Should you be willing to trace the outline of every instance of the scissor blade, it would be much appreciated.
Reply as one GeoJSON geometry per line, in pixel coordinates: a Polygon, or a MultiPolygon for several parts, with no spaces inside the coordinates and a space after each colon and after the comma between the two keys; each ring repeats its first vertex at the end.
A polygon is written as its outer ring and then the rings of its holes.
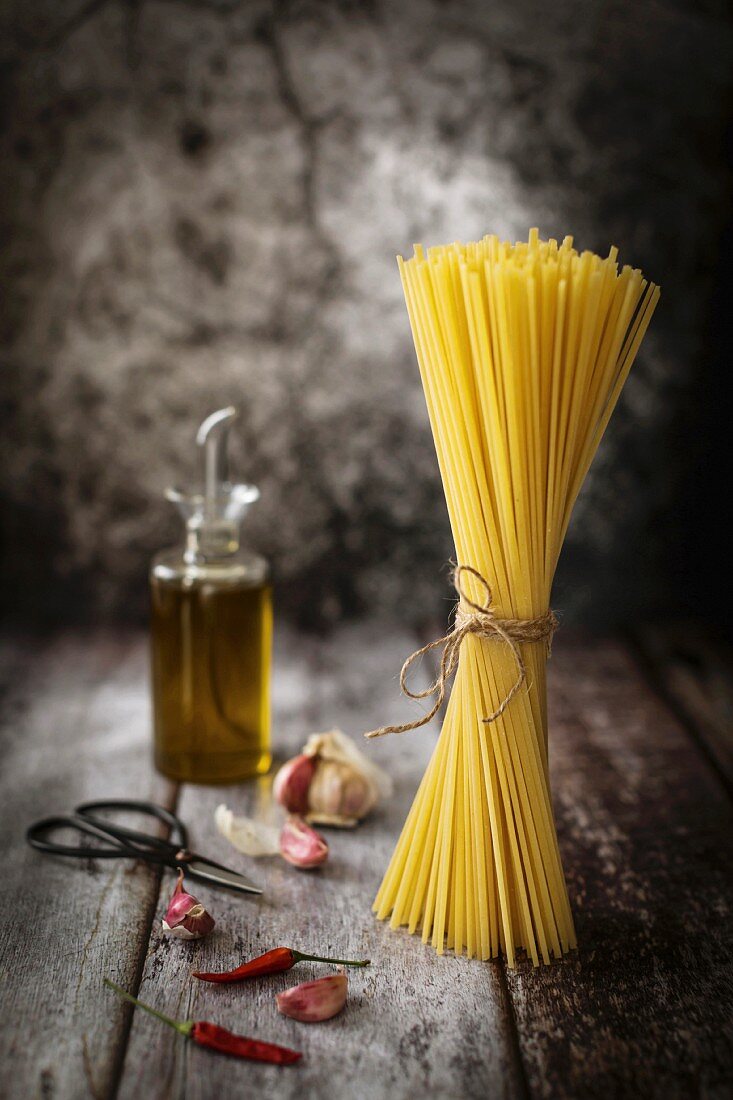
{"type": "Polygon", "coordinates": [[[186,866],[191,875],[197,878],[234,889],[242,892],[260,895],[263,891],[238,872],[225,868],[201,858],[193,858],[186,866]]]}

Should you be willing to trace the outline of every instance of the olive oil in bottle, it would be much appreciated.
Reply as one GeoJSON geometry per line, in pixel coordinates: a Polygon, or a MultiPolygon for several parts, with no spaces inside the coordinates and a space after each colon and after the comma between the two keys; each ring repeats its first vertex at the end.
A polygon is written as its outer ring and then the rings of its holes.
{"type": "Polygon", "coordinates": [[[272,609],[268,564],[262,557],[240,548],[239,527],[247,509],[260,495],[254,486],[229,484],[226,469],[227,429],[237,413],[230,407],[213,414],[201,426],[196,440],[204,451],[205,484],[203,493],[184,494],[170,489],[166,496],[177,504],[187,524],[186,548],[165,551],[155,558],[150,574],[152,674],[155,764],[160,771],[171,778],[204,783],[229,783],[267,772],[270,765],[270,692],[272,609]]]}

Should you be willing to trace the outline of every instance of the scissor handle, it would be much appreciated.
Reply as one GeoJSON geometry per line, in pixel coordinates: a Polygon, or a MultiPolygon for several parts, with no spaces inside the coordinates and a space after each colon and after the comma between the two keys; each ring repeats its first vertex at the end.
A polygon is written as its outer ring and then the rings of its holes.
{"type": "Polygon", "coordinates": [[[100,829],[119,839],[135,842],[173,854],[179,850],[188,848],[188,835],[186,827],[176,814],[150,801],[120,799],[118,800],[97,800],[83,803],[76,807],[75,813],[100,829]],[[137,811],[154,817],[169,827],[171,831],[169,841],[126,827],[96,816],[98,810],[116,810],[137,811]]]}
{"type": "Polygon", "coordinates": [[[80,804],[73,815],[49,817],[32,824],[26,832],[26,839],[31,846],[43,852],[80,858],[130,858],[173,867],[187,860],[187,829],[174,813],[153,803],[135,800],[101,800],[80,804]],[[97,810],[131,810],[145,813],[156,818],[171,828],[171,841],[116,824],[93,814],[97,810]],[[49,839],[46,834],[57,828],[72,828],[82,833],[106,842],[107,847],[87,847],[80,845],[65,845],[49,839]]]}
{"type": "Polygon", "coordinates": [[[113,858],[136,857],[136,849],[117,839],[108,832],[97,828],[92,822],[81,817],[67,815],[47,817],[32,824],[26,831],[26,840],[34,848],[42,852],[58,855],[66,855],[78,858],[93,858],[98,859],[113,858]],[[49,832],[60,828],[72,828],[83,834],[103,840],[112,847],[85,847],[81,845],[65,845],[46,838],[49,832]]]}

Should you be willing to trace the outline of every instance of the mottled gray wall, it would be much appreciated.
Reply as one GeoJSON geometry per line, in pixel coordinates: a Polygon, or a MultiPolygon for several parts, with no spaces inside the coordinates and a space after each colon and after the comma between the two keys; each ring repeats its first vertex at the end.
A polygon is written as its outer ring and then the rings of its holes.
{"type": "Polygon", "coordinates": [[[5,6],[5,114],[0,166],[3,201],[3,392],[12,417],[2,460],[11,601],[32,613],[139,614],[149,556],[179,531],[161,490],[194,477],[194,429],[204,414],[229,401],[243,409],[235,468],[263,489],[247,537],[276,561],[283,607],[312,620],[375,605],[428,615],[447,591],[440,565],[451,552],[446,519],[394,259],[416,239],[431,243],[490,232],[522,236],[535,223],[546,234],[574,233],[581,246],[605,249],[613,242],[664,287],[663,307],[578,512],[560,585],[559,605],[581,615],[592,599],[600,617],[623,601],[663,597],[667,506],[679,480],[674,427],[694,389],[727,184],[719,154],[726,119],[730,56],[729,30],[713,6],[664,0],[658,3],[529,2],[245,3],[228,0],[49,0],[5,6]]]}

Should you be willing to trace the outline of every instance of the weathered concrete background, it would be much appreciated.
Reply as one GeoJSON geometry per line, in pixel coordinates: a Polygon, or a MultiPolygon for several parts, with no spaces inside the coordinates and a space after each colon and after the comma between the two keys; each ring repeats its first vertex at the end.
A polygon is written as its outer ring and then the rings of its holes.
{"type": "Polygon", "coordinates": [[[19,0],[3,5],[5,109],[0,165],[3,202],[2,387],[11,416],[2,464],[9,552],[5,572],[12,603],[34,614],[139,615],[144,607],[148,557],[180,530],[161,490],[194,477],[193,433],[203,415],[229,401],[243,409],[234,468],[263,489],[248,529],[249,542],[274,558],[281,583],[281,607],[302,618],[327,619],[377,603],[417,617],[433,612],[447,592],[441,565],[450,552],[447,523],[393,255],[418,239],[430,243],[492,231],[521,236],[536,223],[546,235],[573,232],[582,246],[605,249],[613,242],[664,287],[663,307],[577,513],[556,601],[570,616],[652,604],[665,596],[664,551],[676,534],[669,507],[686,463],[677,426],[689,413],[705,337],[708,299],[728,184],[719,157],[726,121],[731,52],[728,28],[712,3],[480,2],[248,3],[231,0],[19,0]]]}

